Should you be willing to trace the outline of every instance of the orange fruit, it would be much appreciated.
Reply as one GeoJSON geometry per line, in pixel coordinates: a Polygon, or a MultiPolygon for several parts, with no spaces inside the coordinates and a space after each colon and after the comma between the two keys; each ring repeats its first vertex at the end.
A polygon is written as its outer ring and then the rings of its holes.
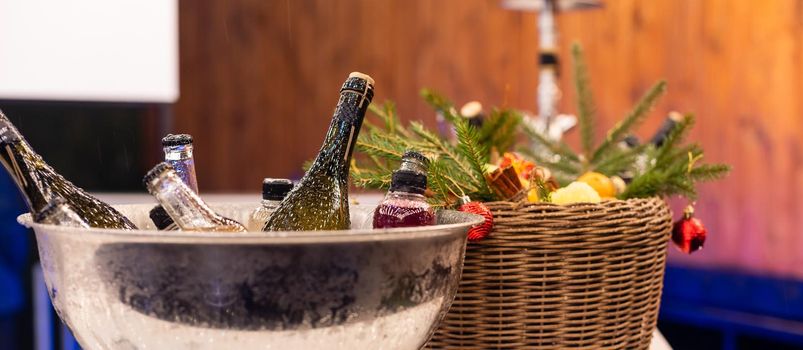
{"type": "Polygon", "coordinates": [[[615,197],[616,193],[616,187],[614,183],[611,179],[604,175],[600,173],[596,172],[587,172],[578,178],[577,181],[585,183],[592,187],[602,198],[611,198],[615,197]]]}

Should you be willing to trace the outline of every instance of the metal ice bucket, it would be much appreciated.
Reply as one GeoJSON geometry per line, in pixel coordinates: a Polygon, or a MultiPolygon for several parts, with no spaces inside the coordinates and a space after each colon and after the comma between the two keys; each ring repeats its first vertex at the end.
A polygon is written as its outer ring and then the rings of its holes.
{"type": "MultiPolygon", "coordinates": [[[[131,231],[71,228],[33,223],[29,214],[21,215],[17,221],[35,231],[46,283],[55,308],[85,349],[416,349],[424,344],[448,309],[456,291],[461,274],[468,228],[483,221],[479,216],[453,211],[440,211],[437,226],[376,231],[365,229],[344,231],[224,233],[155,231],[147,215],[153,204],[115,206],[143,230],[131,231]]],[[[221,214],[244,222],[255,204],[212,204],[221,214]]],[[[356,206],[351,209],[354,227],[362,226],[372,208],[356,206]]]]}

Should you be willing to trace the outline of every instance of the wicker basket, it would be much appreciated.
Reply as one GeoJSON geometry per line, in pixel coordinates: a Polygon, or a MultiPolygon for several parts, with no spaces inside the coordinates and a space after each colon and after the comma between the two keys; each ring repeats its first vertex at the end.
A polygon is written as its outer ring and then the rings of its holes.
{"type": "Polygon", "coordinates": [[[447,315],[427,346],[440,349],[648,349],[656,322],[662,288],[667,244],[671,230],[671,213],[664,201],[658,198],[651,198],[565,206],[503,202],[485,203],[493,212],[495,220],[494,231],[486,240],[468,244],[462,278],[457,295],[447,315]]]}

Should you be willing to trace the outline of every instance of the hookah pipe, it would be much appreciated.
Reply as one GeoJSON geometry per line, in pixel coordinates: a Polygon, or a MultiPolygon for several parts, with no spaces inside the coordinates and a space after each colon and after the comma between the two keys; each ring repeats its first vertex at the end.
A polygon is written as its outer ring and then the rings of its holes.
{"type": "Polygon", "coordinates": [[[528,113],[525,117],[525,122],[536,131],[555,141],[560,140],[564,133],[576,125],[577,119],[575,115],[559,114],[557,110],[561,92],[557,84],[557,80],[559,69],[559,60],[557,54],[557,39],[558,33],[554,18],[559,12],[602,8],[602,3],[598,0],[502,0],[502,8],[525,12],[538,12],[537,28],[539,40],[539,78],[537,92],[538,115],[534,117],[528,113]]]}

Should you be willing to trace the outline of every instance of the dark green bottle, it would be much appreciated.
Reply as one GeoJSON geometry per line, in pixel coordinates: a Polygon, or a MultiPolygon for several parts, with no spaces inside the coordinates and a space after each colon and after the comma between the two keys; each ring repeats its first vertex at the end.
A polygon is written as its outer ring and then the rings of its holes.
{"type": "Polygon", "coordinates": [[[340,90],[340,97],[322,147],[312,165],[298,184],[284,199],[265,225],[262,231],[334,230],[350,229],[348,194],[348,184],[349,166],[352,154],[367,108],[373,97],[373,79],[365,74],[355,72],[350,74],[340,90]]]}
{"type": "Polygon", "coordinates": [[[60,198],[84,221],[91,227],[102,228],[127,229],[137,229],[131,221],[116,210],[77,187],[57,173],[34,151],[7,117],[0,110],[0,161],[11,176],[25,198],[31,212],[35,217],[45,209],[50,202],[60,198]]]}

